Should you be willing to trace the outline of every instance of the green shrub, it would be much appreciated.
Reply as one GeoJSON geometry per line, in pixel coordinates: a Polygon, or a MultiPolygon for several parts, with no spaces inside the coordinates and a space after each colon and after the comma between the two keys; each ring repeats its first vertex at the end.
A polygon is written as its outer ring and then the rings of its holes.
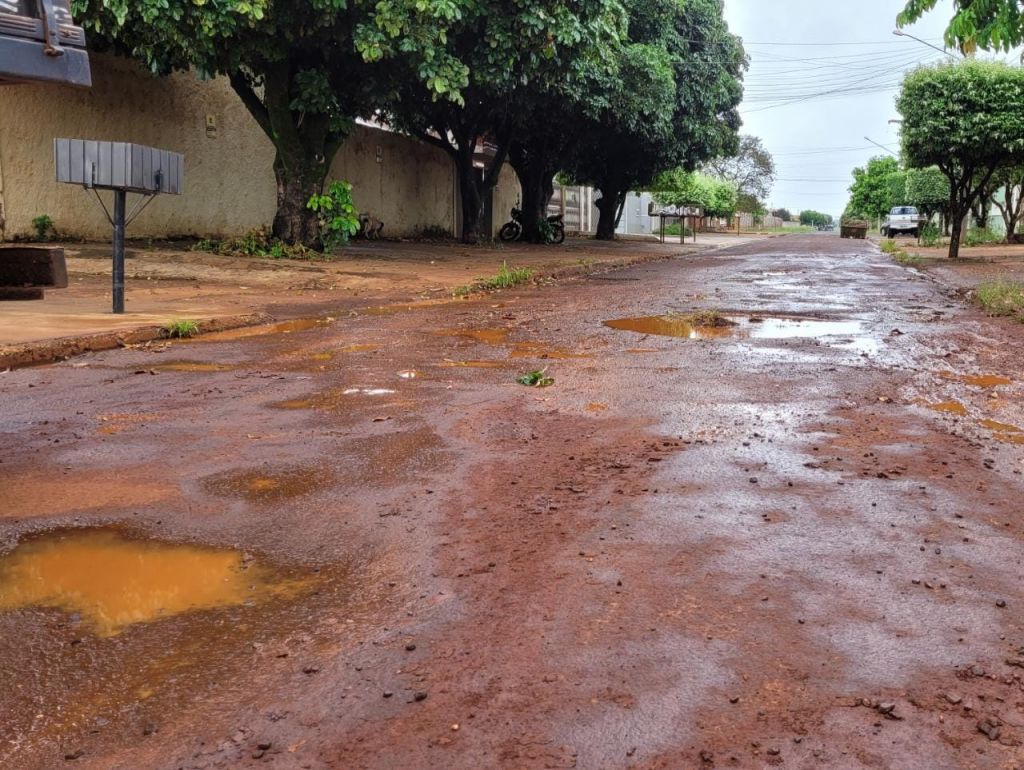
{"type": "Polygon", "coordinates": [[[968,231],[963,244],[970,247],[999,243],[1004,240],[1002,235],[993,231],[988,228],[976,228],[968,231]]]}
{"type": "Polygon", "coordinates": [[[54,223],[51,217],[46,214],[42,214],[30,220],[35,232],[35,240],[40,241],[49,241],[53,239],[55,234],[54,229],[54,223]]]}
{"type": "Polygon", "coordinates": [[[888,254],[893,254],[899,251],[897,243],[892,239],[881,240],[879,246],[882,252],[888,254]]]}
{"type": "Polygon", "coordinates": [[[920,242],[923,247],[934,247],[940,245],[942,234],[936,224],[928,223],[921,228],[920,235],[920,242]]]}
{"type": "Polygon", "coordinates": [[[347,244],[350,238],[359,232],[360,226],[359,216],[354,204],[351,193],[352,185],[342,181],[334,181],[329,186],[326,193],[312,196],[307,204],[308,208],[318,213],[320,228],[320,239],[324,250],[329,251],[347,244]]]}

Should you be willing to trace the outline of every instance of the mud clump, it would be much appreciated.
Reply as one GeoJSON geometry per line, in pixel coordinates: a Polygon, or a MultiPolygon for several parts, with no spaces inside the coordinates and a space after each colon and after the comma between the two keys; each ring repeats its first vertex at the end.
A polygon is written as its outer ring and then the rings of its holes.
{"type": "Polygon", "coordinates": [[[207,492],[219,496],[242,497],[254,503],[276,502],[312,493],[332,482],[330,473],[319,468],[294,467],[271,470],[258,469],[214,475],[205,479],[202,483],[203,487],[207,492]]]}

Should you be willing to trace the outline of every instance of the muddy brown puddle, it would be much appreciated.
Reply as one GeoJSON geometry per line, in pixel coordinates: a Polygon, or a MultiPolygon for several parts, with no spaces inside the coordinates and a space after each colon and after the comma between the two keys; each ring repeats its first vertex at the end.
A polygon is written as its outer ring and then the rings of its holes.
{"type": "Polygon", "coordinates": [[[613,329],[651,335],[699,340],[729,338],[774,339],[808,339],[824,337],[858,337],[863,335],[863,324],[859,321],[841,321],[799,318],[726,316],[727,324],[714,326],[695,325],[687,316],[663,315],[620,319],[605,321],[604,325],[613,329]]]}
{"type": "Polygon", "coordinates": [[[271,597],[293,594],[303,585],[300,581],[277,580],[271,570],[253,562],[239,551],[164,542],[129,539],[114,531],[90,529],[52,533],[25,541],[0,560],[0,612],[42,606],[80,615],[83,623],[99,637],[115,636],[131,625],[198,610],[239,605],[271,597]]]}

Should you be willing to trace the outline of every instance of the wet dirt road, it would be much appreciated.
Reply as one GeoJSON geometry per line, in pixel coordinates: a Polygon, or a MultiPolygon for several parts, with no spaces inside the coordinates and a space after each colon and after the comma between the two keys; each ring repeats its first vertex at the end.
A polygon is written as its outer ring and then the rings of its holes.
{"type": "Polygon", "coordinates": [[[870,245],[826,236],[794,236],[549,286],[449,303],[364,312],[176,344],[164,350],[123,350],[0,375],[0,766],[15,768],[550,768],[1024,768],[1024,644],[1021,548],[1024,535],[1024,376],[1019,325],[983,319],[925,277],[889,262],[870,245]],[[699,310],[720,310],[735,326],[694,328],[681,316],[699,310]],[[556,382],[547,389],[522,387],[513,378],[540,368],[556,382]]]}

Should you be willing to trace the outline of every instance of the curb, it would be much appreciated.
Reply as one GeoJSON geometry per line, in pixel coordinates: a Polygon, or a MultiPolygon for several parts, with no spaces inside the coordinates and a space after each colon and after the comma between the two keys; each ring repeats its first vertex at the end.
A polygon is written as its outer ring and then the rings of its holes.
{"type": "MultiPolygon", "coordinates": [[[[96,352],[166,339],[166,329],[162,326],[145,326],[132,329],[104,332],[87,335],[66,337],[0,346],[0,370],[50,363],[88,352],[96,352]]],[[[216,332],[274,322],[276,318],[264,313],[254,313],[242,315],[213,318],[200,322],[200,334],[216,332]]]]}

